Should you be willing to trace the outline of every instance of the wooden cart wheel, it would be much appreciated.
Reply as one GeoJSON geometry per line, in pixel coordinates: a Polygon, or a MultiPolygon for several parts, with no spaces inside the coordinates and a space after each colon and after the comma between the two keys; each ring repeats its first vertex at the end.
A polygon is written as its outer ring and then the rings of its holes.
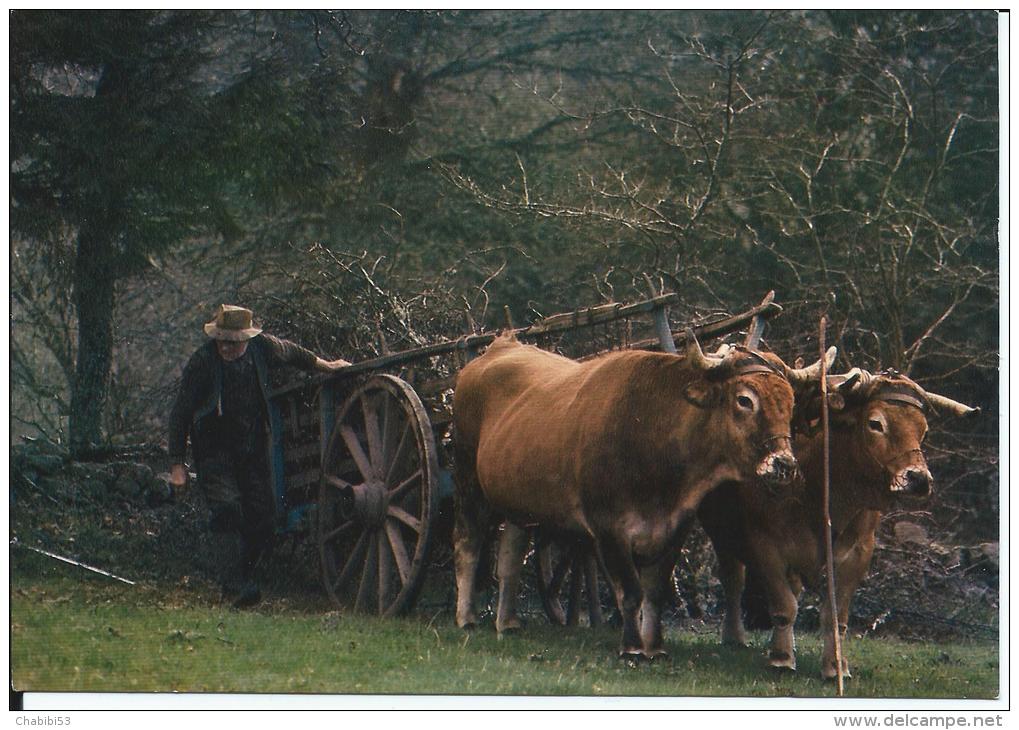
{"type": "Polygon", "coordinates": [[[377,375],[352,394],[340,409],[322,461],[318,510],[318,539],[324,583],[329,596],[339,605],[352,605],[357,611],[393,616],[411,608],[424,575],[432,522],[438,511],[438,471],[436,446],[426,410],[410,385],[395,376],[377,375]]]}
{"type": "Polygon", "coordinates": [[[561,625],[572,626],[580,625],[586,619],[587,625],[596,626],[605,622],[602,601],[602,586],[607,587],[607,581],[600,578],[600,567],[593,548],[581,542],[561,539],[544,534],[539,530],[535,536],[535,554],[538,582],[538,591],[547,615],[551,622],[561,625]]]}

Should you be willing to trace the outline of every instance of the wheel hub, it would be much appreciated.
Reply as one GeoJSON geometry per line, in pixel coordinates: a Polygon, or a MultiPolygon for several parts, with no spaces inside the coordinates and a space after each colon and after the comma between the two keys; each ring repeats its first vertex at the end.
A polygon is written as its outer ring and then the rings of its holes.
{"type": "Polygon", "coordinates": [[[385,520],[388,504],[388,496],[384,485],[380,482],[370,482],[352,486],[348,491],[348,498],[345,505],[346,516],[360,524],[371,526],[381,526],[385,520]]]}

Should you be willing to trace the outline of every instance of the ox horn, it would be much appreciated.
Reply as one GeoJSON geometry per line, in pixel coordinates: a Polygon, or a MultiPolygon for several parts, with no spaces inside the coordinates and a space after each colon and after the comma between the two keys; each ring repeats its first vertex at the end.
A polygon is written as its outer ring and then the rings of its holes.
{"type": "Polygon", "coordinates": [[[838,376],[833,376],[829,383],[838,388],[840,392],[846,392],[865,391],[870,387],[874,380],[874,376],[870,373],[857,367],[853,367],[848,373],[838,376]]]}
{"type": "MultiPolygon", "coordinates": [[[[815,381],[819,381],[821,372],[821,361],[819,360],[812,365],[802,368],[786,368],[787,379],[794,385],[800,385],[815,381]]],[[[837,348],[834,345],[825,352],[825,369],[830,368],[835,359],[837,352],[837,348]]]]}
{"type": "Polygon", "coordinates": [[[945,410],[956,416],[974,416],[980,413],[980,407],[974,408],[944,396],[924,391],[925,395],[930,404],[936,408],[945,410]]]}
{"type": "MultiPolygon", "coordinates": [[[[715,369],[725,364],[725,357],[714,357],[708,358],[703,352],[692,329],[688,328],[685,333],[688,345],[687,346],[686,356],[691,364],[697,369],[708,371],[715,369]]],[[[724,351],[728,354],[728,348],[724,351]]],[[[718,351],[722,352],[723,348],[718,351]]]]}

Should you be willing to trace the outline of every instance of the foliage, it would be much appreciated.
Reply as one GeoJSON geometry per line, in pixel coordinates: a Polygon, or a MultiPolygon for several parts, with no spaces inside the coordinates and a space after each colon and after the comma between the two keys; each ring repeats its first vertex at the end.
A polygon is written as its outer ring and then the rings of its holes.
{"type": "MultiPolygon", "coordinates": [[[[255,205],[262,209],[285,197],[298,198],[310,188],[322,189],[335,170],[322,162],[323,140],[339,140],[334,132],[344,119],[332,115],[303,113],[340,71],[299,66],[296,74],[282,73],[295,59],[267,28],[247,30],[245,14],[163,11],[115,12],[19,11],[13,14],[11,33],[12,227],[16,251],[43,248],[42,271],[69,270],[65,281],[49,281],[73,302],[77,324],[75,371],[70,381],[70,441],[81,447],[98,443],[112,361],[113,333],[112,322],[118,283],[148,271],[167,249],[205,235],[219,240],[235,238],[245,229],[240,218],[255,205]]],[[[56,354],[73,348],[64,338],[56,354]]]]}
{"type": "Polygon", "coordinates": [[[468,312],[478,327],[500,327],[506,305],[518,324],[579,306],[646,297],[649,280],[681,295],[673,320],[744,307],[774,288],[786,312],[769,327],[767,343],[787,359],[815,354],[817,318],[825,312],[842,355],[838,366],[897,367],[929,388],[982,407],[985,416],[974,422],[935,421],[926,447],[938,485],[928,515],[950,545],[998,539],[998,461],[997,16],[989,11],[618,12],[588,11],[112,12],[14,11],[11,24],[12,404],[16,432],[68,438],[67,416],[88,403],[113,443],[159,439],[180,365],[202,340],[201,325],[220,301],[249,304],[265,327],[334,357],[363,358],[463,333],[468,312]]]}

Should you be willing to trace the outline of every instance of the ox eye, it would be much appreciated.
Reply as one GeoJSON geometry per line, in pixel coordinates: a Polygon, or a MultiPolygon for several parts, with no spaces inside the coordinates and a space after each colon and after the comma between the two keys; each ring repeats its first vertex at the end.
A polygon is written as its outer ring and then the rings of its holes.
{"type": "Polygon", "coordinates": [[[738,406],[743,409],[748,410],[753,410],[754,404],[751,398],[744,395],[739,395],[736,399],[738,406]]]}
{"type": "Polygon", "coordinates": [[[868,419],[868,427],[873,431],[880,433],[884,433],[884,427],[880,420],[874,419],[868,419]]]}

